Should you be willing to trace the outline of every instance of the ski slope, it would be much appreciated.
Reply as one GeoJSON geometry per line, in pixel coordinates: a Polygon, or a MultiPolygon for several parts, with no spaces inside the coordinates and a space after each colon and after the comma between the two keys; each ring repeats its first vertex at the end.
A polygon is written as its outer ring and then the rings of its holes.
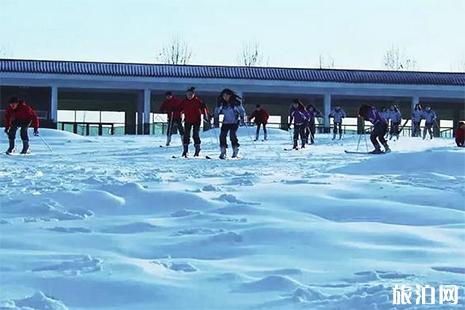
{"type": "MultiPolygon", "coordinates": [[[[455,148],[452,140],[438,139],[429,142],[409,137],[390,143],[393,152],[385,155],[345,155],[344,150],[356,150],[358,136],[347,136],[341,141],[332,141],[327,135],[318,135],[314,146],[298,151],[283,151],[291,146],[289,133],[270,129],[270,141],[252,142],[253,128],[240,128],[241,160],[218,160],[217,131],[203,132],[203,155],[210,155],[216,159],[171,159],[181,153],[179,137],[173,136],[174,147],[160,148],[165,137],[135,136],[109,137],[82,137],[67,133],[43,129],[41,133],[54,151],[49,151],[38,137],[31,138],[33,155],[27,156],[1,156],[0,173],[0,309],[354,309],[392,309],[392,286],[396,284],[459,285],[461,290],[459,306],[435,306],[430,309],[463,309],[465,280],[465,150],[455,148]]],[[[360,149],[365,151],[365,140],[361,139],[360,149]]],[[[3,138],[0,147],[7,149],[3,138]]]]}

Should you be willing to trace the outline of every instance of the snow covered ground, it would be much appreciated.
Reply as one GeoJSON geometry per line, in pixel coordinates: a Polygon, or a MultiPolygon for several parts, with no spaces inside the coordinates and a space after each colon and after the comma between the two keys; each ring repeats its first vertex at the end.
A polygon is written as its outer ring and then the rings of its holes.
{"type": "MultiPolygon", "coordinates": [[[[465,150],[455,148],[452,140],[423,141],[409,137],[390,144],[394,153],[376,156],[344,154],[344,149],[355,150],[358,136],[347,136],[341,141],[334,142],[324,135],[317,136],[317,145],[301,151],[283,151],[291,145],[289,133],[273,130],[269,142],[252,142],[252,128],[240,128],[241,160],[172,159],[172,155],[180,155],[179,141],[175,136],[176,147],[159,148],[165,137],[132,136],[88,138],[57,131],[42,130],[43,136],[53,149],[51,154],[39,138],[32,138],[32,156],[2,156],[0,160],[0,309],[325,309],[392,309],[392,287],[396,284],[460,285],[460,303],[457,307],[435,305],[431,309],[464,309],[465,281],[465,150]]],[[[203,133],[204,154],[218,156],[217,132],[203,133]]],[[[365,142],[362,138],[361,149],[365,150],[365,142]]],[[[7,148],[2,137],[1,148],[7,148]]]]}

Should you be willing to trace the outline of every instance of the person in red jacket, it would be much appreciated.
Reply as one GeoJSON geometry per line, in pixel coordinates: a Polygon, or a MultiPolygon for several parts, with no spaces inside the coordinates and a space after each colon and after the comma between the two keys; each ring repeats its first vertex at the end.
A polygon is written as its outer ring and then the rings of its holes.
{"type": "Polygon", "coordinates": [[[165,92],[165,99],[161,105],[159,111],[167,114],[168,121],[167,136],[166,146],[170,146],[171,138],[174,128],[178,131],[181,137],[181,141],[183,141],[184,129],[182,125],[182,121],[181,112],[182,108],[181,104],[181,100],[173,95],[171,91],[165,92]]]}
{"type": "Polygon", "coordinates": [[[39,120],[35,111],[22,100],[21,100],[16,97],[12,97],[9,101],[9,105],[5,113],[5,121],[4,125],[5,129],[5,133],[8,135],[9,141],[9,147],[5,154],[12,154],[15,150],[15,143],[16,133],[19,127],[20,129],[20,133],[23,145],[23,150],[22,148],[21,154],[25,154],[29,153],[29,144],[28,129],[31,125],[34,129],[34,135],[38,136],[39,120]]]}
{"type": "Polygon", "coordinates": [[[262,108],[260,104],[256,104],[256,108],[249,118],[249,123],[253,120],[257,127],[256,132],[256,136],[254,141],[257,141],[259,138],[260,127],[263,126],[264,138],[264,140],[267,140],[267,132],[266,125],[268,121],[269,117],[269,116],[268,112],[264,109],[262,108]]]}
{"type": "Polygon", "coordinates": [[[204,120],[208,122],[208,110],[206,106],[196,95],[194,86],[186,90],[186,97],[181,103],[181,112],[184,116],[184,125],[185,129],[184,132],[183,151],[182,156],[187,158],[188,154],[188,146],[190,143],[191,131],[193,136],[195,151],[194,155],[195,157],[199,156],[201,142],[199,134],[202,120],[201,117],[204,116],[204,120]]]}
{"type": "Polygon", "coordinates": [[[458,147],[465,147],[465,122],[459,122],[458,126],[455,132],[455,140],[458,147]]]}

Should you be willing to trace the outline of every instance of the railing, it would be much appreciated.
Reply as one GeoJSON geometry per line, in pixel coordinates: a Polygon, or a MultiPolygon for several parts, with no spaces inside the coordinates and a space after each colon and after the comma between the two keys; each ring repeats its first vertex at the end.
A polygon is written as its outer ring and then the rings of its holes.
{"type": "MultiPolygon", "coordinates": [[[[126,130],[125,123],[109,123],[87,122],[58,122],[58,129],[82,135],[90,136],[105,135],[124,135],[126,130]]],[[[168,128],[168,122],[152,122],[149,127],[150,129],[150,135],[165,135],[168,128]]],[[[441,127],[437,132],[441,138],[453,138],[454,129],[450,127],[441,127]]],[[[354,135],[358,133],[358,125],[342,125],[342,131],[344,135],[354,135]]],[[[321,124],[317,124],[316,129],[317,133],[332,133],[333,127],[326,128],[321,124]]],[[[404,126],[400,134],[402,136],[412,136],[412,126],[404,126]]],[[[278,123],[269,123],[268,128],[279,128],[284,124],[278,123]]],[[[365,132],[371,132],[372,126],[370,125],[365,125],[365,132]]],[[[254,126],[254,124],[249,123],[248,126],[254,126]]]]}

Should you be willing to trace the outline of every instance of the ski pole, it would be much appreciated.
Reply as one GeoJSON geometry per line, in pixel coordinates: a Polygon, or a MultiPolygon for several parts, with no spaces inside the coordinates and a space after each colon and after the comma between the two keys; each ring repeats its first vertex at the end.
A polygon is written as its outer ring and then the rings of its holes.
{"type": "Polygon", "coordinates": [[[53,153],[53,151],[49,144],[48,144],[42,136],[38,135],[38,136],[47,147],[49,150],[49,151],[53,153]]]}

